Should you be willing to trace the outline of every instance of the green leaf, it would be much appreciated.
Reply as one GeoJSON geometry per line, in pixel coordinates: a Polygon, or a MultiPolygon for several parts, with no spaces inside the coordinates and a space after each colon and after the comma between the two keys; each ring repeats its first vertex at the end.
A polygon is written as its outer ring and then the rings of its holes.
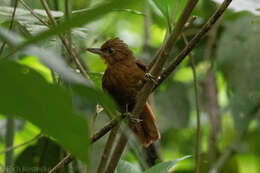
{"type": "Polygon", "coordinates": [[[101,89],[102,87],[102,80],[103,74],[102,73],[88,72],[88,74],[90,78],[95,84],[97,87],[101,89]]]}
{"type": "MultiPolygon", "coordinates": [[[[30,46],[24,50],[24,54],[29,55],[37,56],[41,61],[44,64],[59,74],[59,76],[70,83],[71,83],[72,87],[80,97],[97,102],[103,106],[106,111],[111,113],[112,115],[116,115],[116,105],[113,100],[113,99],[109,97],[109,96],[99,89],[96,89],[91,80],[87,79],[84,78],[77,74],[73,72],[63,60],[63,59],[56,54],[50,50],[46,50],[35,46],[30,46]]],[[[9,32],[6,30],[0,27],[0,39],[1,37],[11,45],[15,46],[20,43],[22,38],[17,34],[9,32]]]]}
{"type": "Polygon", "coordinates": [[[113,10],[115,11],[122,12],[126,12],[132,14],[144,16],[146,15],[142,12],[137,10],[129,9],[120,9],[118,10],[113,10]]]}
{"type": "Polygon", "coordinates": [[[169,24],[170,20],[169,7],[169,0],[149,0],[149,1],[153,8],[154,7],[156,6],[164,17],[168,23],[169,26],[170,22],[169,24]]]}
{"type": "Polygon", "coordinates": [[[109,2],[103,3],[95,7],[84,10],[82,10],[82,12],[73,14],[70,20],[66,20],[66,21],[54,26],[48,30],[47,30],[36,35],[30,39],[26,41],[21,45],[18,48],[18,50],[23,48],[34,43],[38,42],[59,34],[64,33],[68,31],[72,28],[79,27],[96,20],[101,17],[110,12],[113,10],[116,10],[127,7],[130,3],[131,2],[132,3],[135,1],[119,0],[110,0],[109,2]]]}
{"type": "Polygon", "coordinates": [[[191,157],[192,156],[188,155],[178,159],[166,162],[160,163],[145,171],[144,173],[167,173],[169,169],[170,169],[174,166],[180,161],[191,157]]]}
{"type": "Polygon", "coordinates": [[[90,142],[88,132],[88,126],[87,119],[76,113],[72,106],[72,99],[67,90],[57,85],[48,83],[41,75],[34,70],[26,66],[13,62],[5,60],[0,60],[0,78],[1,82],[0,89],[0,93],[1,97],[0,102],[0,113],[13,116],[17,116],[22,118],[28,120],[40,128],[46,133],[54,137],[62,146],[84,162],[87,162],[88,158],[88,147],[90,142]]]}
{"type": "Polygon", "coordinates": [[[187,0],[149,0],[149,2],[153,10],[154,13],[155,11],[156,16],[153,16],[154,19],[152,20],[156,20],[154,22],[158,24],[161,28],[161,23],[160,25],[162,18],[160,17],[163,17],[167,23],[168,26],[171,31],[172,27],[172,26],[177,19],[178,19],[182,12],[187,2],[187,0]]]}
{"type": "Polygon", "coordinates": [[[168,20],[169,18],[169,0],[151,0],[150,3],[154,3],[156,6],[160,11],[164,17],[168,20]]]}
{"type": "Polygon", "coordinates": [[[141,173],[141,172],[140,168],[133,164],[127,161],[121,160],[120,160],[117,167],[115,171],[115,173],[141,173]]]}

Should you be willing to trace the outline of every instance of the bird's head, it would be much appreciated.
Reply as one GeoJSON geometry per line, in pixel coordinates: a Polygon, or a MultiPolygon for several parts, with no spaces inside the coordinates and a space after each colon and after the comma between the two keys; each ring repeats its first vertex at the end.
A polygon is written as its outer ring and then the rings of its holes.
{"type": "Polygon", "coordinates": [[[86,50],[93,53],[100,55],[104,60],[107,65],[112,65],[117,62],[126,60],[133,59],[133,53],[128,47],[128,45],[118,38],[114,38],[105,42],[101,47],[102,48],[87,48],[86,50]]]}

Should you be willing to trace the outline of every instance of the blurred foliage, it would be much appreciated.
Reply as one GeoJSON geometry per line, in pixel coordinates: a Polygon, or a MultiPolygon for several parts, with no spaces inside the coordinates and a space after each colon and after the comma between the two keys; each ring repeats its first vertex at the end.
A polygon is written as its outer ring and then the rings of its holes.
{"type": "MultiPolygon", "coordinates": [[[[16,158],[14,166],[16,168],[21,168],[19,169],[15,169],[13,173],[31,173],[36,172],[47,173],[50,169],[56,165],[56,164],[61,158],[65,153],[63,155],[62,152],[63,152],[59,145],[49,138],[43,137],[38,140],[38,142],[34,145],[28,146],[24,151],[20,153],[20,155],[16,158]]],[[[69,168],[65,168],[66,169],[62,171],[66,173],[67,173],[69,168]]]]}
{"type": "MultiPolygon", "coordinates": [[[[102,77],[106,66],[100,57],[85,52],[85,47],[99,47],[108,39],[118,36],[127,43],[134,53],[138,57],[148,64],[158,48],[160,47],[167,32],[173,28],[188,0],[142,0],[138,1],[104,0],[95,1],[91,0],[70,1],[71,17],[68,21],[64,19],[65,9],[65,0],[56,0],[48,1],[52,14],[58,21],[56,26],[47,27],[41,23],[27,10],[19,3],[15,18],[13,32],[6,32],[11,22],[12,9],[10,0],[2,0],[0,4],[0,47],[4,41],[8,43],[1,54],[0,67],[0,114],[0,152],[4,150],[5,138],[5,115],[12,115],[22,118],[16,121],[16,132],[14,145],[18,145],[31,139],[41,131],[50,136],[39,140],[15,150],[15,166],[35,168],[42,164],[48,169],[54,166],[64,155],[64,149],[71,152],[79,159],[90,164],[89,171],[95,172],[98,162],[94,157],[88,158],[89,154],[98,157],[103,150],[105,142],[104,138],[93,146],[89,146],[89,123],[93,116],[96,104],[100,104],[105,108],[105,112],[116,114],[115,105],[111,98],[102,92],[102,77]],[[90,79],[83,79],[72,62],[68,53],[62,45],[58,35],[66,36],[71,30],[71,36],[76,55],[83,64],[90,79]],[[148,49],[144,49],[146,41],[145,32],[149,32],[148,49]],[[55,71],[54,75],[59,83],[54,83],[51,70],[55,71]],[[148,19],[148,31],[143,30],[148,19]],[[4,59],[7,55],[9,60],[4,59]]],[[[207,55],[208,48],[212,33],[208,34],[192,52],[195,58],[196,68],[198,78],[201,113],[202,136],[201,145],[201,173],[208,172],[212,166],[210,152],[215,147],[209,146],[209,138],[211,126],[209,119],[209,113],[206,108],[205,89],[205,75],[208,69],[212,68],[216,71],[217,95],[222,125],[221,130],[217,135],[216,150],[216,159],[222,157],[233,142],[243,134],[243,138],[236,147],[236,154],[229,158],[223,166],[220,173],[258,173],[260,169],[259,162],[260,157],[259,142],[260,116],[257,110],[253,116],[249,114],[260,102],[259,63],[260,21],[258,14],[259,2],[248,0],[242,2],[250,4],[241,10],[243,5],[232,4],[232,10],[228,10],[218,23],[216,28],[216,35],[211,54],[207,55]],[[248,121],[249,116],[253,118],[248,121]]],[[[171,169],[175,172],[182,173],[194,172],[194,157],[179,162],[176,167],[176,159],[188,155],[194,155],[196,130],[196,112],[195,107],[192,71],[188,57],[176,71],[157,89],[151,98],[151,102],[162,135],[160,149],[164,162],[149,169],[145,172],[165,172],[171,169]]],[[[215,10],[218,6],[219,0],[200,0],[193,13],[199,18],[184,31],[190,41],[215,10]]],[[[119,163],[116,172],[143,172],[138,163],[142,154],[135,156],[129,150],[119,163]]],[[[40,2],[33,0],[24,0],[44,21],[50,22],[40,2]]],[[[185,43],[180,38],[169,59],[169,63],[184,47],[185,43]]],[[[96,126],[101,129],[107,120],[106,116],[103,112],[97,119],[96,126]]],[[[83,163],[68,168],[75,170],[82,167],[83,163]]],[[[0,154],[0,165],[4,165],[4,154],[0,154]]]]}

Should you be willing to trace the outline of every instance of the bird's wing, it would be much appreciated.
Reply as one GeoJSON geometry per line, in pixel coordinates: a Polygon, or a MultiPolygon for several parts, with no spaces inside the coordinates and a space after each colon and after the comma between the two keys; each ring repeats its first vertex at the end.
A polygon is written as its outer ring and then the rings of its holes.
{"type": "Polygon", "coordinates": [[[136,61],[135,61],[137,66],[142,70],[142,71],[147,72],[147,68],[145,64],[140,61],[141,60],[136,59],[136,61]]]}

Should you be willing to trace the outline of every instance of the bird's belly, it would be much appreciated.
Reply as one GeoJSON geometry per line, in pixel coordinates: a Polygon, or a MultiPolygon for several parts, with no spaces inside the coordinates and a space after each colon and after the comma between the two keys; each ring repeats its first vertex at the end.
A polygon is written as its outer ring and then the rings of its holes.
{"type": "Polygon", "coordinates": [[[144,74],[134,72],[130,69],[127,70],[125,69],[121,70],[116,70],[110,71],[104,75],[103,80],[103,88],[108,91],[110,95],[112,95],[120,107],[121,109],[125,110],[127,104],[129,109],[130,112],[132,108],[135,103],[136,99],[136,96],[139,90],[143,87],[144,83],[142,79],[144,75],[144,74]]]}

